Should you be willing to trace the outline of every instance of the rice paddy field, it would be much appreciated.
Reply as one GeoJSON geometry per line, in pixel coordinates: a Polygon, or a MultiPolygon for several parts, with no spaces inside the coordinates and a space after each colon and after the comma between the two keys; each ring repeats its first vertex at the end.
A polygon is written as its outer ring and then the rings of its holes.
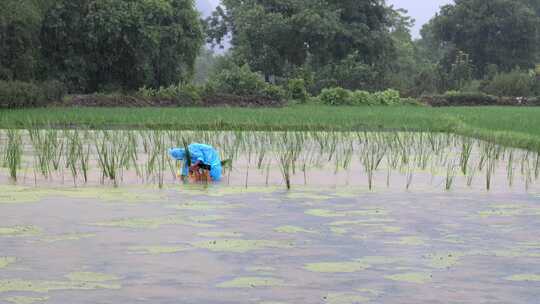
{"type": "MultiPolygon", "coordinates": [[[[379,131],[373,117],[359,123],[374,126],[371,130],[322,130],[297,119],[298,129],[245,130],[247,124],[215,131],[215,116],[204,118],[214,127],[201,130],[157,127],[158,121],[171,122],[161,115],[152,129],[142,119],[131,127],[114,122],[114,115],[104,116],[100,129],[83,118],[66,129],[69,120],[42,119],[50,125],[45,128],[33,118],[25,124],[10,111],[0,132],[0,303],[323,303],[342,304],[365,303],[537,303],[540,296],[540,153],[534,146],[539,126],[531,122],[535,114],[524,114],[519,122],[511,126],[505,115],[498,123],[486,123],[474,118],[475,109],[445,115],[449,121],[460,120],[455,133],[437,132],[435,118],[428,118],[435,109],[421,109],[426,113],[402,119],[411,121],[409,131],[392,121],[379,131]],[[187,142],[201,142],[213,145],[233,164],[225,169],[222,182],[209,184],[185,184],[176,177],[180,165],[168,157],[167,149],[187,142]],[[458,134],[473,129],[475,137],[458,134]]],[[[336,117],[317,120],[321,127],[336,117]]],[[[526,109],[510,109],[509,117],[526,109]]]]}

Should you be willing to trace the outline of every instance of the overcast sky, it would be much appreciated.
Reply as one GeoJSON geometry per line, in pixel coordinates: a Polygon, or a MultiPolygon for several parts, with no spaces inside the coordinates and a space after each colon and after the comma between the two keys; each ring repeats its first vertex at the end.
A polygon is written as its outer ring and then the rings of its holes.
{"type": "Polygon", "coordinates": [[[403,8],[408,10],[410,16],[416,20],[415,26],[412,31],[413,37],[415,38],[419,38],[419,32],[422,26],[426,23],[438,12],[440,7],[446,4],[453,3],[453,0],[387,0],[387,4],[393,4],[397,8],[403,8]]]}
{"type": "MultiPolygon", "coordinates": [[[[419,32],[423,24],[430,20],[439,10],[440,6],[453,2],[453,0],[387,0],[387,4],[393,4],[397,8],[403,8],[408,10],[410,15],[416,20],[416,24],[412,31],[413,37],[415,38],[419,38],[419,32]]],[[[199,8],[205,16],[219,4],[219,0],[197,0],[197,4],[199,8]]]]}

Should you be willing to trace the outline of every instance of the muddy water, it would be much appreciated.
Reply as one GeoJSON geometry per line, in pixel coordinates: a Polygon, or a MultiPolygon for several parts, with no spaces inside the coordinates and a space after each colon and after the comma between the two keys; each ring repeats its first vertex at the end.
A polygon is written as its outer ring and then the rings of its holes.
{"type": "Polygon", "coordinates": [[[160,190],[149,186],[101,187],[91,188],[2,186],[0,197],[0,303],[371,303],[537,303],[540,296],[540,241],[537,236],[540,225],[540,191],[491,191],[468,189],[446,192],[436,189],[367,191],[361,187],[296,187],[291,192],[278,187],[236,187],[223,185],[214,186],[173,186],[160,190]]]}
{"type": "Polygon", "coordinates": [[[143,185],[178,185],[177,173],[180,164],[169,158],[167,151],[169,147],[183,146],[182,142],[200,141],[211,144],[220,152],[222,159],[232,160],[232,169],[224,169],[221,185],[246,187],[277,186],[285,187],[287,176],[292,187],[344,187],[355,186],[377,190],[424,190],[429,189],[450,190],[486,190],[498,192],[534,190],[539,187],[540,171],[540,153],[510,148],[449,134],[386,132],[333,133],[321,132],[225,132],[155,131],[102,131],[56,130],[20,130],[16,132],[20,138],[21,162],[17,167],[15,184],[9,172],[7,153],[9,146],[8,130],[0,130],[0,184],[54,187],[62,186],[143,185]],[[115,167],[116,179],[108,178],[106,167],[115,167]],[[109,151],[108,154],[100,153],[100,149],[109,151]],[[83,172],[84,162],[88,168],[83,172]],[[110,160],[103,164],[102,159],[110,160]]]}
{"type": "MultiPolygon", "coordinates": [[[[149,170],[150,155],[164,156],[165,149],[153,154],[146,147],[162,135],[155,133],[122,133],[141,145],[134,150],[134,161],[120,170],[119,187],[112,187],[113,182],[103,178],[95,148],[103,133],[87,132],[83,145],[90,156],[88,182],[83,182],[80,170],[74,178],[65,165],[70,145],[65,141],[65,151],[59,151],[59,167],[44,177],[37,168],[39,152],[27,136],[23,135],[23,155],[16,182],[10,179],[6,168],[0,168],[0,303],[318,303],[341,304],[364,303],[538,303],[540,292],[540,188],[538,181],[539,154],[506,148],[449,135],[403,134],[336,134],[312,133],[308,135],[268,133],[216,133],[186,134],[194,138],[201,138],[217,147],[225,158],[233,158],[233,170],[225,173],[222,183],[207,185],[184,185],[174,178],[175,164],[168,161],[149,170]],[[295,151],[294,169],[291,173],[292,190],[286,191],[280,158],[288,148],[295,151]],[[459,165],[467,144],[472,146],[465,175],[459,165]],[[368,162],[377,162],[371,180],[368,162]],[[157,188],[161,177],[163,189],[157,188]]],[[[167,133],[165,148],[174,145],[186,133],[167,133]]],[[[0,130],[0,151],[3,155],[8,141],[0,130]]]]}

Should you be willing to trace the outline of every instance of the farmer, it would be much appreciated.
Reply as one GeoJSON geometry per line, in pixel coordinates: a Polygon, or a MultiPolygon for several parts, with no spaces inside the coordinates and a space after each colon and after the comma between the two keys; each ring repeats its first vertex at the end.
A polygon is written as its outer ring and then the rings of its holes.
{"type": "Polygon", "coordinates": [[[212,146],[204,144],[193,143],[188,146],[189,153],[186,153],[186,149],[182,148],[173,148],[169,149],[169,153],[172,158],[178,161],[183,161],[189,155],[191,158],[191,165],[189,166],[189,161],[185,161],[182,170],[182,176],[188,176],[189,173],[204,171],[209,171],[213,181],[220,181],[222,173],[222,163],[219,154],[212,146]]]}

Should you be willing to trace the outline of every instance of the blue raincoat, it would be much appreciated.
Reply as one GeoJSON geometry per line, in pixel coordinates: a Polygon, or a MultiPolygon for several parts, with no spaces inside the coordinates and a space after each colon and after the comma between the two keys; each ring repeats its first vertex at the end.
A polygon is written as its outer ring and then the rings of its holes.
{"type": "MultiPolygon", "coordinates": [[[[211,167],[210,174],[213,181],[220,181],[222,173],[222,167],[221,160],[219,154],[213,147],[209,145],[196,143],[191,143],[188,147],[191,157],[191,163],[193,164],[199,161],[202,163],[211,167]]],[[[184,160],[186,156],[186,151],[182,148],[173,148],[168,151],[171,157],[177,160],[184,160]]],[[[182,175],[187,176],[189,171],[187,163],[185,161],[182,170],[182,175]]]]}

